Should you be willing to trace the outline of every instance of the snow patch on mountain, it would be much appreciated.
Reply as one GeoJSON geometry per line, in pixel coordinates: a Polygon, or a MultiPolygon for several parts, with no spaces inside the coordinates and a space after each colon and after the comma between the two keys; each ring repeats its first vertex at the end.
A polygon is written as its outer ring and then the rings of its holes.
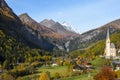
{"type": "Polygon", "coordinates": [[[74,32],[80,34],[80,33],[77,29],[66,22],[64,21],[61,25],[67,30],[72,31],[70,32],[74,32]]]}

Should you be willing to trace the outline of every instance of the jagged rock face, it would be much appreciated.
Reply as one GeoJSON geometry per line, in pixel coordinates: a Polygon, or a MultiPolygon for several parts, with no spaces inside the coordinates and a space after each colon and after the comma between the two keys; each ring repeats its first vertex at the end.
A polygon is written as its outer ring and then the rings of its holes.
{"type": "Polygon", "coordinates": [[[45,37],[48,37],[60,39],[62,38],[62,35],[60,35],[56,33],[51,29],[45,26],[38,23],[34,20],[27,14],[23,14],[19,16],[19,17],[24,24],[28,27],[34,30],[40,34],[41,35],[45,37]]]}
{"type": "Polygon", "coordinates": [[[106,31],[109,27],[110,29],[110,34],[112,34],[117,31],[120,30],[120,19],[118,20],[116,20],[109,23],[103,26],[93,30],[91,30],[82,34],[77,38],[70,41],[70,45],[69,48],[71,51],[79,49],[87,48],[88,47],[92,44],[93,44],[98,41],[106,38],[106,31]]]}
{"type": "Polygon", "coordinates": [[[64,28],[66,27],[62,26],[59,22],[55,22],[57,23],[52,26],[51,25],[51,29],[58,33],[59,34],[66,36],[66,38],[74,38],[79,36],[80,35],[76,33],[68,30],[64,28]]]}
{"type": "Polygon", "coordinates": [[[64,36],[60,35],[56,33],[51,29],[38,23],[34,20],[27,14],[26,13],[19,16],[19,17],[25,26],[25,28],[23,28],[22,33],[24,33],[27,38],[32,42],[40,46],[41,44],[41,47],[45,47],[51,50],[55,47],[58,47],[56,46],[57,42],[59,45],[61,43],[64,36]],[[30,35],[31,32],[32,35],[30,35]],[[32,37],[33,34],[34,37],[32,37]],[[30,33],[25,33],[28,32],[30,33]]]}
{"type": "Polygon", "coordinates": [[[80,35],[76,33],[65,28],[65,26],[64,26],[58,22],[56,22],[52,20],[44,19],[46,20],[41,21],[40,24],[45,26],[51,29],[55,32],[59,34],[60,35],[66,36],[64,37],[70,39],[71,37],[75,38],[73,37],[78,37],[80,35]]]}
{"type": "Polygon", "coordinates": [[[26,13],[19,16],[19,17],[25,26],[22,30],[22,33],[24,33],[24,36],[31,42],[44,49],[46,49],[52,51],[55,46],[52,42],[50,42],[49,38],[56,37],[57,34],[56,34],[50,29],[42,25],[41,25],[34,20],[27,14],[26,13]]]}
{"type": "Polygon", "coordinates": [[[40,22],[40,24],[45,26],[49,28],[56,23],[56,22],[51,19],[52,20],[45,19],[44,20],[40,22]]]}
{"type": "Polygon", "coordinates": [[[59,34],[66,34],[64,33],[68,31],[66,30],[65,30],[63,26],[59,23],[58,22],[56,23],[55,24],[51,26],[51,30],[52,29],[59,34]]]}
{"type": "Polygon", "coordinates": [[[48,20],[46,19],[41,22],[42,24],[39,23],[32,19],[29,15],[25,13],[25,14],[20,15],[19,17],[23,23],[24,25],[25,23],[26,28],[29,28],[27,30],[32,33],[32,34],[38,38],[39,35],[39,38],[44,37],[44,41],[45,40],[49,42],[59,48],[57,45],[64,47],[66,46],[62,44],[64,44],[66,39],[68,39],[66,40],[70,39],[72,36],[73,38],[79,35],[77,34],[67,30],[59,23],[52,20],[48,20]]]}

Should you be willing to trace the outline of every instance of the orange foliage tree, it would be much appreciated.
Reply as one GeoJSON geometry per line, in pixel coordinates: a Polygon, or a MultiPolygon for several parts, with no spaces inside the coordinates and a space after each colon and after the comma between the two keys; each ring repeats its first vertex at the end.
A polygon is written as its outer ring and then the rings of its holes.
{"type": "Polygon", "coordinates": [[[101,71],[93,77],[95,78],[93,79],[98,80],[115,80],[115,73],[113,69],[108,66],[103,66],[105,67],[102,67],[101,71]]]}

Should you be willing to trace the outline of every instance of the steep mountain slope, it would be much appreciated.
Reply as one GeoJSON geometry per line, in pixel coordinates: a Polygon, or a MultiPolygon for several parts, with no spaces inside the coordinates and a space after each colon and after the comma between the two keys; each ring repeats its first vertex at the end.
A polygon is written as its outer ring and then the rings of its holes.
{"type": "Polygon", "coordinates": [[[11,8],[8,8],[10,7],[6,4],[5,0],[0,0],[0,61],[1,65],[5,60],[6,62],[7,66],[8,65],[11,63],[12,65],[13,56],[15,60],[16,59],[16,57],[17,59],[20,54],[22,55],[27,52],[28,49],[30,49],[28,45],[24,44],[26,42],[22,36],[20,32],[20,31],[22,27],[23,26],[21,21],[20,20],[14,13],[11,8]]]}
{"type": "Polygon", "coordinates": [[[66,36],[62,35],[61,35],[57,33],[51,29],[47,27],[40,24],[34,20],[27,14],[26,13],[19,16],[19,17],[25,26],[25,29],[22,30],[22,34],[23,32],[27,38],[28,38],[30,42],[32,42],[37,45],[42,47],[46,47],[51,50],[53,50],[54,47],[58,47],[59,49],[59,45],[60,46],[64,47],[64,41],[65,43],[64,37],[66,36]],[[26,32],[26,31],[30,33],[28,35],[26,32]],[[30,35],[31,34],[33,35],[30,35]]]}
{"type": "Polygon", "coordinates": [[[45,26],[49,28],[56,23],[56,22],[51,19],[52,20],[45,19],[44,20],[40,22],[40,24],[45,26]]]}
{"type": "Polygon", "coordinates": [[[52,37],[57,38],[62,38],[62,36],[57,34],[51,29],[38,23],[34,20],[26,13],[19,16],[19,17],[21,20],[27,27],[32,29],[36,31],[42,35],[43,36],[51,37],[52,39],[52,37]]]}
{"type": "Polygon", "coordinates": [[[50,50],[49,51],[53,49],[54,45],[45,40],[40,36],[38,37],[41,39],[36,38],[36,35],[33,34],[36,34],[35,31],[32,33],[30,32],[31,30],[25,26],[23,24],[19,18],[6,3],[5,0],[0,0],[0,30],[4,32],[3,33],[7,36],[10,36],[14,38],[17,42],[21,42],[29,46],[30,47],[38,48],[46,50],[50,50]]]}
{"type": "MultiPolygon", "coordinates": [[[[79,35],[79,34],[67,28],[68,26],[63,25],[58,22],[52,21],[54,20],[48,20],[46,19],[40,22],[40,24],[41,24],[48,27],[49,28],[50,28],[55,32],[61,35],[65,36],[65,38],[69,38],[67,39],[78,37],[79,35]]],[[[70,26],[69,25],[69,27],[70,27],[70,26]]]]}
{"type": "Polygon", "coordinates": [[[22,24],[20,20],[14,13],[11,8],[10,9],[4,0],[0,0],[0,29],[4,30],[5,33],[12,35],[15,35],[13,33],[19,32],[20,27],[21,29],[22,24]]]}
{"type": "Polygon", "coordinates": [[[64,21],[61,25],[67,30],[68,30],[72,32],[80,34],[80,32],[72,26],[66,22],[64,21]]]}
{"type": "Polygon", "coordinates": [[[112,34],[117,31],[120,30],[120,19],[113,21],[103,26],[93,30],[91,30],[82,34],[77,38],[73,40],[70,41],[70,45],[69,48],[72,52],[74,50],[86,48],[92,44],[93,44],[98,41],[106,38],[106,31],[109,27],[110,29],[110,34],[112,34]]]}

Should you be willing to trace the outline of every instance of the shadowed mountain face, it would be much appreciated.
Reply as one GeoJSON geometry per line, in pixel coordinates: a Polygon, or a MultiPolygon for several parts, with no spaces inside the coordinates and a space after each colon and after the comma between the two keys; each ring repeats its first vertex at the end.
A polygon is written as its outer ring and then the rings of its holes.
{"type": "MultiPolygon", "coordinates": [[[[9,7],[4,0],[0,0],[0,30],[2,30],[5,34],[13,37],[19,42],[19,41],[25,43],[25,44],[30,46],[31,47],[38,48],[50,51],[52,51],[54,47],[55,46],[46,40],[40,35],[37,35],[39,34],[35,31],[38,30],[36,29],[43,30],[44,33],[44,29],[42,29],[43,27],[42,28],[40,27],[41,28],[34,28],[34,31],[31,29],[23,25],[23,24],[17,15],[13,12],[11,8],[9,8],[9,7]]],[[[49,33],[51,32],[49,31],[48,31],[49,33]]],[[[37,25],[35,26],[37,27],[37,25]]]]}
{"type": "Polygon", "coordinates": [[[91,45],[97,42],[98,41],[106,38],[106,32],[109,27],[110,29],[110,34],[112,34],[117,31],[120,30],[120,19],[113,21],[103,26],[96,29],[91,30],[82,34],[77,38],[75,38],[75,39],[70,41],[70,46],[69,47],[71,51],[75,51],[74,50],[86,48],[91,45]]]}
{"type": "Polygon", "coordinates": [[[70,44],[67,44],[67,48],[71,51],[78,49],[86,48],[92,44],[98,41],[106,38],[106,32],[107,28],[110,28],[110,34],[112,34],[117,31],[120,30],[120,19],[116,20],[105,25],[99,28],[92,30],[91,30],[80,35],[80,36],[74,32],[67,30],[64,26],[59,23],[52,20],[45,20],[40,23],[37,22],[30,17],[29,18],[28,14],[24,14],[20,15],[20,20],[19,18],[6,3],[5,0],[0,0],[0,30],[1,30],[7,35],[9,35],[13,37],[18,41],[20,41],[30,46],[31,47],[37,48],[41,48],[45,50],[49,50],[52,51],[54,47],[60,47],[64,48],[66,43],[66,42],[70,44]],[[69,39],[72,37],[73,40],[69,41],[69,39]],[[78,36],[80,37],[77,37],[78,36]],[[76,37],[78,38],[75,38],[76,37]]]}
{"type": "Polygon", "coordinates": [[[54,47],[58,47],[55,45],[58,45],[65,46],[63,45],[64,41],[64,37],[66,36],[62,35],[61,35],[57,33],[51,29],[45,26],[40,24],[34,20],[27,14],[26,13],[19,16],[19,17],[25,26],[25,27],[22,31],[22,33],[26,34],[25,35],[29,40],[31,42],[35,43],[35,44],[40,46],[41,44],[41,47],[45,47],[44,46],[48,48],[49,49],[50,47],[50,50],[53,50],[54,47]],[[28,35],[26,32],[26,31],[30,33],[28,35]],[[31,34],[33,35],[30,35],[31,34]],[[33,36],[35,37],[32,37],[33,36]]]}
{"type": "MultiPolygon", "coordinates": [[[[62,47],[63,50],[65,46],[65,42],[71,38],[71,37],[75,38],[74,37],[78,36],[78,34],[71,32],[67,30],[59,23],[52,20],[47,20],[47,19],[41,22],[42,24],[46,24],[44,25],[42,25],[34,20],[27,14],[26,13],[19,16],[19,17],[27,29],[27,32],[28,30],[30,34],[31,32],[35,37],[36,35],[36,38],[40,40],[43,39],[46,41],[47,41],[52,44],[59,48],[60,47],[62,47]]],[[[34,38],[30,37],[29,36],[29,40],[31,40],[34,38]]],[[[22,33],[26,34],[25,31],[22,31],[22,33]]],[[[36,44],[39,44],[36,40],[35,42],[37,42],[36,44]]]]}
{"type": "Polygon", "coordinates": [[[61,35],[60,35],[56,33],[51,29],[45,26],[38,23],[34,20],[27,14],[26,13],[19,16],[19,17],[23,23],[24,24],[29,28],[30,28],[36,31],[41,35],[45,37],[48,37],[61,39],[65,36],[61,35]]]}
{"type": "Polygon", "coordinates": [[[30,46],[31,47],[38,48],[50,51],[52,51],[55,46],[56,48],[56,43],[58,43],[63,44],[61,40],[62,39],[65,37],[62,35],[60,35],[55,32],[51,29],[42,25],[41,25],[31,18],[26,14],[24,14],[20,16],[22,18],[18,19],[20,18],[13,12],[11,8],[9,8],[9,7],[4,0],[0,0],[0,30],[1,30],[7,35],[9,35],[13,37],[18,41],[20,41],[30,46]],[[22,23],[21,21],[22,19],[22,23]]]}
{"type": "Polygon", "coordinates": [[[15,31],[18,32],[18,31],[22,25],[21,21],[20,20],[14,13],[11,8],[10,9],[4,0],[0,0],[0,29],[1,29],[5,30],[3,31],[9,34],[10,33],[14,33],[15,31]],[[3,26],[4,26],[4,27],[3,28],[3,26]]]}

